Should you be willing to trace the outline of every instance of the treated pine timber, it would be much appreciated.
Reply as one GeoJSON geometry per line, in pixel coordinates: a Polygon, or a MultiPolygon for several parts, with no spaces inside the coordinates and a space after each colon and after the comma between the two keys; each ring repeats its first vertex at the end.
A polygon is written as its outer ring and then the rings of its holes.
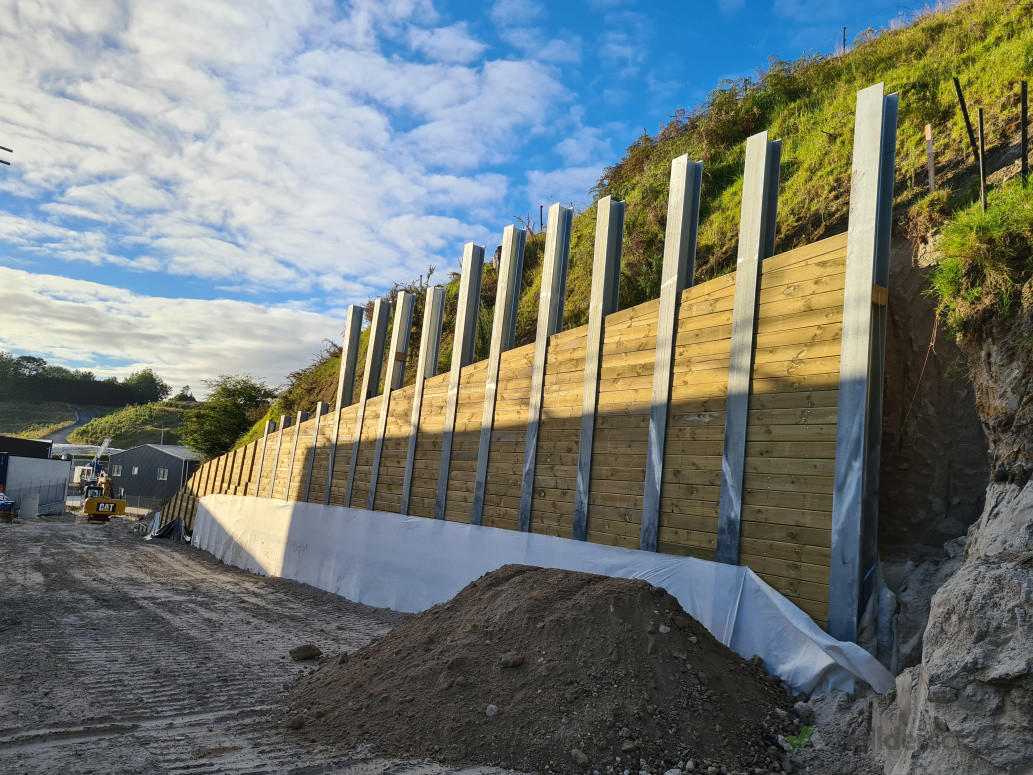
{"type": "Polygon", "coordinates": [[[406,457],[404,480],[400,501],[400,514],[408,514],[414,474],[418,439],[421,423],[427,380],[436,375],[439,356],[445,292],[440,286],[434,286],[427,289],[424,306],[424,316],[413,401],[410,418],[410,426],[406,457]]]}
{"type": "Polygon", "coordinates": [[[378,393],[383,366],[386,335],[390,313],[390,305],[385,299],[377,299],[374,304],[373,316],[368,336],[367,355],[360,394],[357,403],[357,413],[351,448],[351,456],[344,498],[347,506],[352,506],[359,454],[365,422],[365,416],[368,403],[378,393]]]}

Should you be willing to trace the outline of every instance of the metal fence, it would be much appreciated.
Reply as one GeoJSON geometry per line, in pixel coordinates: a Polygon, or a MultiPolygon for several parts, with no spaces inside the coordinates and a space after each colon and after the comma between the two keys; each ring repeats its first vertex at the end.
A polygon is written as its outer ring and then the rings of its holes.
{"type": "Polygon", "coordinates": [[[16,502],[21,507],[25,498],[35,494],[39,495],[39,513],[53,513],[57,511],[64,512],[67,486],[64,482],[38,482],[27,485],[7,489],[6,494],[8,498],[16,502]]]}

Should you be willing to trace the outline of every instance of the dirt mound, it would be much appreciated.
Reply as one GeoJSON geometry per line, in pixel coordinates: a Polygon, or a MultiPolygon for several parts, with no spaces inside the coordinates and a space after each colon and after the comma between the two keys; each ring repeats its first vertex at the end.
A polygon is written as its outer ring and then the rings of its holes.
{"type": "Polygon", "coordinates": [[[372,743],[389,753],[455,762],[491,764],[528,771],[661,773],[676,767],[704,772],[712,765],[734,771],[766,771],[784,759],[777,737],[799,731],[792,700],[777,678],[766,676],[758,660],[746,661],[715,640],[670,594],[645,582],[556,570],[512,565],[479,578],[446,603],[415,616],[399,628],[351,655],[328,660],[297,687],[290,702],[292,714],[287,725],[319,741],[353,745],[372,743]]]}

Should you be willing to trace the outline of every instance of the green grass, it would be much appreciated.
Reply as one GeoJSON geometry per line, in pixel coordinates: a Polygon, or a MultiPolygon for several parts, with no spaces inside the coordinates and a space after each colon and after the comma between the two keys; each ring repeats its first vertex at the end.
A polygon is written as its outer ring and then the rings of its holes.
{"type": "Polygon", "coordinates": [[[178,444],[180,430],[188,413],[197,403],[154,402],[148,404],[125,407],[100,418],[96,418],[71,434],[69,440],[74,443],[99,444],[106,438],[111,438],[113,448],[126,449],[145,444],[156,444],[161,442],[164,427],[164,444],[178,444]]]}
{"type": "Polygon", "coordinates": [[[939,311],[954,331],[962,335],[973,335],[995,320],[1009,317],[1018,312],[1033,313],[1033,186],[1024,189],[1017,178],[989,192],[986,214],[977,203],[958,213],[945,227],[938,243],[940,260],[932,275],[933,291],[939,302],[939,311]]]}
{"type": "Polygon", "coordinates": [[[41,439],[75,422],[76,409],[86,412],[91,412],[97,416],[113,411],[111,407],[78,406],[62,402],[46,402],[36,403],[23,400],[2,400],[0,404],[0,434],[30,439],[41,439]]]}
{"type": "MultiPolygon", "coordinates": [[[[698,283],[732,270],[737,250],[745,140],[760,130],[783,142],[776,250],[781,252],[846,230],[856,92],[881,81],[900,94],[894,212],[897,238],[923,239],[974,200],[972,156],[951,79],[960,78],[970,110],[984,106],[988,153],[1007,147],[1018,127],[1018,80],[1033,71],[1033,15],[1029,0],[985,0],[916,16],[908,26],[882,32],[858,43],[844,56],[812,55],[791,62],[772,60],[768,69],[749,78],[722,83],[697,110],[677,110],[656,135],[643,134],[605,174],[592,192],[597,198],[608,194],[627,203],[619,306],[624,309],[658,297],[671,160],[685,153],[704,162],[703,183],[695,279],[698,283]],[[938,193],[928,194],[924,127],[928,123],[934,127],[938,193]]],[[[587,322],[595,222],[594,204],[574,218],[564,321],[567,328],[587,322]]],[[[330,349],[308,368],[291,375],[289,385],[268,413],[271,418],[313,408],[317,400],[334,402],[338,355],[330,349]]],[[[535,333],[544,235],[533,235],[528,240],[517,325],[517,344],[531,342],[535,333]]],[[[486,265],[475,358],[486,358],[496,278],[493,268],[486,265]]],[[[448,279],[440,368],[447,369],[451,354],[458,275],[448,279]]],[[[422,317],[422,301],[418,300],[410,351],[415,354],[422,317]]],[[[968,306],[952,307],[949,300],[943,312],[957,316],[968,306]]],[[[412,382],[415,365],[411,355],[405,381],[412,382]]],[[[1002,289],[991,291],[1014,302],[1017,296],[1002,289]]],[[[258,423],[246,439],[257,438],[262,423],[258,423]]],[[[361,380],[365,343],[358,362],[361,380]]],[[[985,282],[978,292],[991,292],[985,282]]]]}

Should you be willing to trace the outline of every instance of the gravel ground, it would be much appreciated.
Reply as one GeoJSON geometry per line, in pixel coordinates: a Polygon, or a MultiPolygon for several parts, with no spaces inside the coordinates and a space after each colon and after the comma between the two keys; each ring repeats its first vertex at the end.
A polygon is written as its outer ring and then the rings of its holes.
{"type": "Polygon", "coordinates": [[[342,751],[285,735],[271,718],[282,709],[286,683],[296,678],[302,665],[286,657],[292,647],[312,641],[329,654],[356,649],[405,620],[403,615],[362,606],[295,582],[257,577],[224,565],[202,551],[164,541],[144,542],[118,520],[109,526],[75,525],[68,518],[0,524],[0,774],[42,773],[264,773],[434,775],[453,772],[474,775],[503,772],[492,768],[447,768],[430,762],[389,760],[365,750],[342,751]]]}

